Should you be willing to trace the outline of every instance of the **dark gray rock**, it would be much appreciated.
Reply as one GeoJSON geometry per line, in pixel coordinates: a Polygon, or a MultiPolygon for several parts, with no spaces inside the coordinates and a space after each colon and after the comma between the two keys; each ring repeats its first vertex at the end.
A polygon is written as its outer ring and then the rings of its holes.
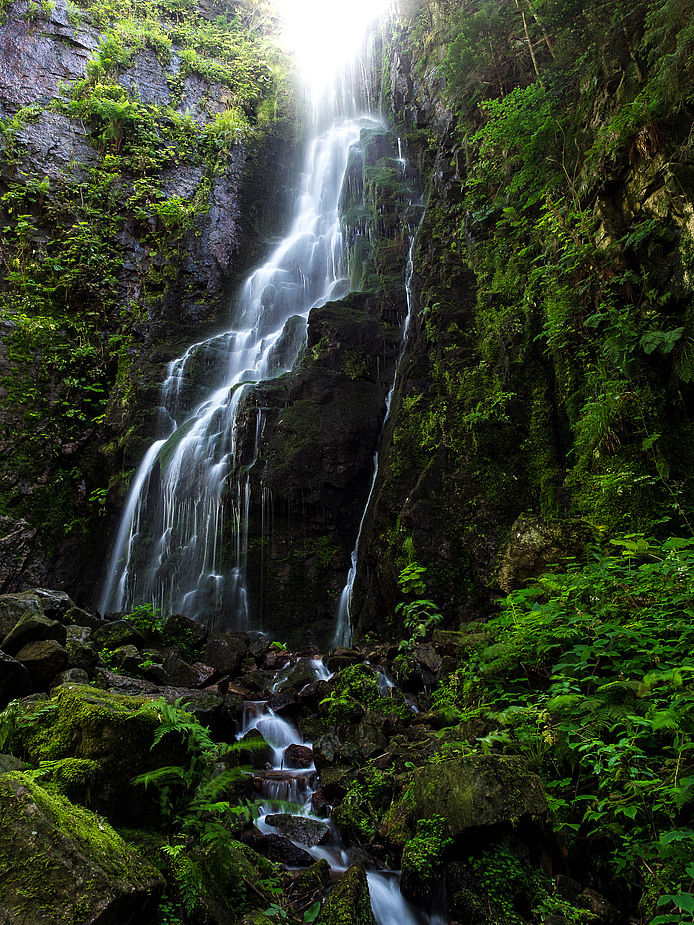
{"type": "Polygon", "coordinates": [[[38,614],[31,610],[27,610],[15,626],[2,641],[0,648],[8,654],[14,656],[28,643],[51,639],[57,641],[61,646],[65,646],[66,640],[66,629],[60,622],[50,619],[42,614],[38,614]]]}
{"type": "Polygon", "coordinates": [[[200,656],[200,661],[213,668],[220,674],[235,675],[239,670],[241,662],[247,651],[248,646],[243,639],[235,634],[225,633],[220,634],[214,633],[209,638],[200,656]]]}
{"type": "Polygon", "coordinates": [[[26,667],[13,658],[0,651],[0,710],[4,708],[10,701],[24,697],[31,693],[33,689],[31,677],[26,667]]]}
{"type": "Polygon", "coordinates": [[[66,669],[68,664],[68,652],[54,639],[49,639],[26,644],[17,654],[17,661],[21,662],[28,670],[34,686],[39,689],[45,689],[49,687],[55,676],[66,669]]]}
{"type": "Polygon", "coordinates": [[[104,624],[99,617],[77,607],[67,611],[61,620],[65,626],[76,626],[87,627],[93,630],[97,629],[104,624]]]}
{"type": "Polygon", "coordinates": [[[83,669],[77,668],[70,668],[57,674],[53,682],[52,688],[65,684],[77,684],[84,685],[89,683],[89,675],[83,669]]]}
{"type": "Polygon", "coordinates": [[[242,841],[258,853],[270,860],[291,867],[307,867],[314,863],[314,859],[309,853],[298,847],[288,838],[276,835],[263,835],[252,832],[242,835],[242,841]]]}
{"type": "Polygon", "coordinates": [[[68,668],[73,669],[79,669],[89,674],[94,670],[98,661],[98,655],[93,642],[93,632],[88,626],[74,625],[66,627],[66,640],[65,647],[68,653],[68,668]]]}
{"type": "Polygon", "coordinates": [[[174,652],[164,661],[164,667],[170,679],[171,684],[175,686],[194,688],[198,686],[199,678],[198,672],[189,664],[179,657],[174,652]]]}
{"type": "Polygon", "coordinates": [[[130,643],[126,645],[120,646],[113,651],[112,658],[113,664],[120,670],[133,673],[137,673],[142,660],[142,656],[138,648],[130,643]]]}
{"type": "Polygon", "coordinates": [[[145,647],[146,642],[143,636],[126,620],[108,621],[93,632],[94,644],[100,649],[104,648],[114,650],[121,646],[131,644],[139,648],[145,647]]]}
{"type": "Polygon", "coordinates": [[[3,639],[7,636],[27,611],[31,611],[37,615],[43,615],[43,608],[36,598],[32,597],[28,597],[23,593],[0,595],[0,629],[3,639]]]}
{"type": "Polygon", "coordinates": [[[265,821],[274,828],[279,830],[280,834],[285,835],[293,841],[297,841],[310,848],[325,844],[329,836],[330,828],[327,823],[308,818],[304,816],[293,816],[288,813],[274,813],[265,817],[265,821]]]}
{"type": "Polygon", "coordinates": [[[281,834],[308,847],[312,847],[325,844],[329,837],[329,825],[306,817],[283,814],[270,814],[266,816],[265,821],[268,825],[278,829],[281,834]]]}

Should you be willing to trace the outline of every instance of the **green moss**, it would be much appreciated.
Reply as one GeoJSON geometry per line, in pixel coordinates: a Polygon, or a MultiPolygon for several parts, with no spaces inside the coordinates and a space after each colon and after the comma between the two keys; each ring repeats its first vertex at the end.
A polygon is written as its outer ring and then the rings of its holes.
{"type": "Polygon", "coordinates": [[[16,913],[22,909],[30,910],[38,921],[52,921],[56,912],[67,925],[82,925],[100,907],[128,884],[133,888],[150,892],[160,886],[158,875],[133,852],[109,825],[87,810],[74,806],[59,794],[51,793],[40,786],[27,774],[15,773],[0,780],[0,802],[3,824],[0,840],[0,901],[11,904],[16,913]],[[79,885],[76,878],[85,878],[79,885]]]}
{"type": "Polygon", "coordinates": [[[445,836],[446,824],[444,818],[435,816],[430,819],[419,821],[415,836],[405,844],[402,856],[402,888],[406,895],[422,904],[430,902],[433,898],[443,865],[445,849],[453,842],[445,836]]]}
{"type": "Polygon", "coordinates": [[[321,913],[321,921],[328,925],[376,925],[371,906],[369,892],[365,869],[362,864],[354,864],[346,871],[326,902],[321,913]]]}

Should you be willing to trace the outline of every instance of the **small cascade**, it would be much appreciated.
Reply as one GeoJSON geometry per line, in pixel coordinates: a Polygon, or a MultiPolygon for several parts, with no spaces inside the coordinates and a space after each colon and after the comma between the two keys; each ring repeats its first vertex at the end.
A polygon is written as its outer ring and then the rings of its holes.
{"type": "MultiPolygon", "coordinates": [[[[356,541],[351,556],[351,564],[347,579],[339,600],[336,629],[333,641],[334,646],[346,646],[350,644],[352,631],[351,622],[351,607],[354,584],[356,578],[359,546],[363,528],[370,506],[376,484],[379,468],[379,457],[378,449],[374,455],[374,470],[370,489],[360,523],[356,541]]],[[[409,248],[405,286],[407,301],[407,312],[403,325],[403,334],[392,385],[386,399],[386,412],[378,442],[379,446],[389,418],[392,399],[396,385],[399,366],[405,349],[412,310],[412,279],[414,272],[413,252],[416,238],[412,237],[409,248]]]]}
{"type": "MultiPolygon", "coordinates": [[[[252,730],[258,730],[274,752],[272,769],[254,772],[256,784],[260,784],[259,811],[256,826],[261,835],[286,834],[297,848],[307,852],[317,860],[327,860],[335,874],[345,871],[352,863],[351,850],[344,847],[337,830],[331,822],[313,811],[312,799],[318,785],[318,777],[314,763],[303,769],[288,768],[285,753],[290,746],[311,747],[310,743],[305,743],[295,726],[275,713],[264,700],[245,703],[243,724],[238,736],[240,740],[252,730]],[[286,823],[295,817],[300,825],[286,823]],[[294,828],[299,834],[291,835],[294,828]]],[[[428,914],[411,906],[400,892],[398,871],[369,871],[367,875],[373,913],[378,925],[445,925],[445,918],[436,913],[428,914]]],[[[321,659],[308,660],[318,680],[327,680],[332,676],[321,659]]],[[[293,666],[288,663],[278,674],[272,687],[273,692],[282,686],[293,666]]],[[[392,682],[379,672],[379,679],[386,687],[392,687],[392,682]]]]}

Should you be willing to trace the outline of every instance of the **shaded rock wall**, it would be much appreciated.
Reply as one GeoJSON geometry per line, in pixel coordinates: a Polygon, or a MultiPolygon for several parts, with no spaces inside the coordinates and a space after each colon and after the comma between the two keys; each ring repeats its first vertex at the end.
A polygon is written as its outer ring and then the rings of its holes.
{"type": "Polygon", "coordinates": [[[0,296],[0,517],[0,588],[7,592],[33,583],[66,586],[78,599],[95,600],[102,565],[131,471],[153,431],[158,386],[168,362],[204,328],[224,322],[232,289],[281,221],[289,192],[283,185],[293,156],[288,100],[264,58],[236,59],[235,35],[252,44],[234,10],[207,5],[182,13],[171,10],[92,12],[61,1],[41,6],[21,0],[8,5],[0,31],[0,181],[5,277],[0,296]],[[210,29],[219,45],[208,48],[210,29]],[[268,171],[264,165],[271,160],[281,169],[268,171]]]}
{"type": "MultiPolygon", "coordinates": [[[[412,560],[425,567],[426,592],[453,625],[488,612],[499,592],[497,576],[502,550],[517,587],[531,573],[509,560],[513,522],[526,511],[540,521],[568,521],[566,529],[586,538],[654,531],[689,532],[692,458],[690,338],[691,326],[691,110],[662,101],[659,118],[619,134],[619,119],[653,73],[633,51],[642,40],[644,19],[635,8],[623,28],[601,45],[585,26],[586,72],[592,65],[590,98],[581,109],[574,57],[561,59],[557,43],[572,41],[559,30],[546,39],[536,22],[541,87],[528,52],[521,18],[507,9],[498,35],[499,59],[487,62],[484,51],[450,46],[467,13],[447,0],[406,3],[403,18],[385,35],[378,65],[384,102],[426,184],[426,211],[417,241],[414,284],[416,309],[382,450],[379,476],[365,527],[354,596],[353,621],[360,630],[400,636],[394,609],[403,598],[396,579],[412,560]],[[544,178],[561,159],[562,135],[548,131],[544,158],[532,163],[521,127],[484,153],[499,163],[492,183],[474,136],[490,116],[481,104],[530,85],[556,115],[576,155],[573,187],[564,174],[548,184],[543,208],[523,200],[524,169],[544,178]],[[531,281],[538,266],[548,268],[546,291],[531,281]],[[561,255],[580,246],[582,255],[571,268],[561,255]],[[601,162],[588,151],[590,144],[606,152],[601,162]],[[452,61],[466,58],[468,70],[455,71],[452,61]],[[514,224],[526,207],[531,219],[514,224]]],[[[533,564],[534,573],[581,555],[584,544],[562,545],[533,564]]],[[[528,105],[534,131],[545,131],[544,117],[528,105]]]]}

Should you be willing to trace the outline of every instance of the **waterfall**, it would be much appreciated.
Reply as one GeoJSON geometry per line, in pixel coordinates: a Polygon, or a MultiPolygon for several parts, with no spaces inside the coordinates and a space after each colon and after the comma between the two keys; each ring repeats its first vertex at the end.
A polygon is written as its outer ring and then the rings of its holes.
{"type": "Polygon", "coordinates": [[[167,612],[182,612],[196,619],[224,611],[238,629],[248,626],[245,581],[246,542],[244,536],[248,521],[249,487],[247,479],[228,489],[228,476],[237,461],[237,419],[246,394],[254,384],[290,370],[302,346],[309,310],[345,293],[348,288],[338,204],[350,149],[358,140],[362,126],[378,124],[367,117],[335,118],[329,128],[316,134],[309,144],[291,229],[268,259],[245,282],[229,331],[191,346],[181,357],[170,363],[161,391],[161,419],[170,424],[168,436],[152,444],[133,480],[120,525],[100,603],[100,610],[125,610],[147,601],[167,612]],[[201,360],[213,352],[216,364],[224,364],[223,380],[189,410],[185,397],[195,393],[201,360]],[[223,531],[230,531],[235,537],[233,562],[225,562],[222,547],[223,531]],[[223,522],[225,492],[229,492],[232,524],[223,522]]]}
{"type": "MultiPolygon", "coordinates": [[[[232,629],[258,629],[259,616],[250,610],[247,580],[249,514],[260,503],[262,524],[272,521],[273,494],[252,481],[248,473],[257,459],[264,428],[263,412],[250,401],[255,385],[291,371],[304,344],[309,311],[346,295],[351,286],[339,209],[351,148],[358,143],[363,128],[377,129],[383,125],[375,114],[360,112],[356,100],[360,66],[352,61],[341,68],[329,88],[311,100],[314,130],[307,145],[290,228],[263,265],[254,270],[244,284],[226,331],[195,343],[169,364],[160,394],[158,431],[132,480],[110,557],[99,605],[100,612],[128,610],[148,602],[163,613],[176,612],[232,629]],[[255,426],[255,455],[250,437],[255,426]]],[[[349,637],[349,602],[356,569],[356,546],[349,578],[341,599],[336,642],[347,642],[349,637]]],[[[379,459],[375,456],[371,494],[376,480],[379,459]]]]}
{"type": "MultiPolygon", "coordinates": [[[[351,555],[351,564],[347,579],[339,600],[336,630],[333,642],[334,646],[348,646],[351,640],[351,608],[354,584],[356,578],[359,546],[363,528],[370,506],[376,484],[379,468],[379,456],[378,449],[373,458],[374,465],[371,486],[360,523],[354,548],[351,555]]],[[[389,418],[392,399],[395,388],[400,362],[404,353],[412,310],[412,279],[414,272],[413,253],[415,238],[410,241],[405,285],[407,301],[407,312],[403,325],[403,338],[391,388],[386,399],[386,413],[379,438],[379,444],[389,418]]],[[[403,160],[399,141],[399,160],[403,160]]]]}

